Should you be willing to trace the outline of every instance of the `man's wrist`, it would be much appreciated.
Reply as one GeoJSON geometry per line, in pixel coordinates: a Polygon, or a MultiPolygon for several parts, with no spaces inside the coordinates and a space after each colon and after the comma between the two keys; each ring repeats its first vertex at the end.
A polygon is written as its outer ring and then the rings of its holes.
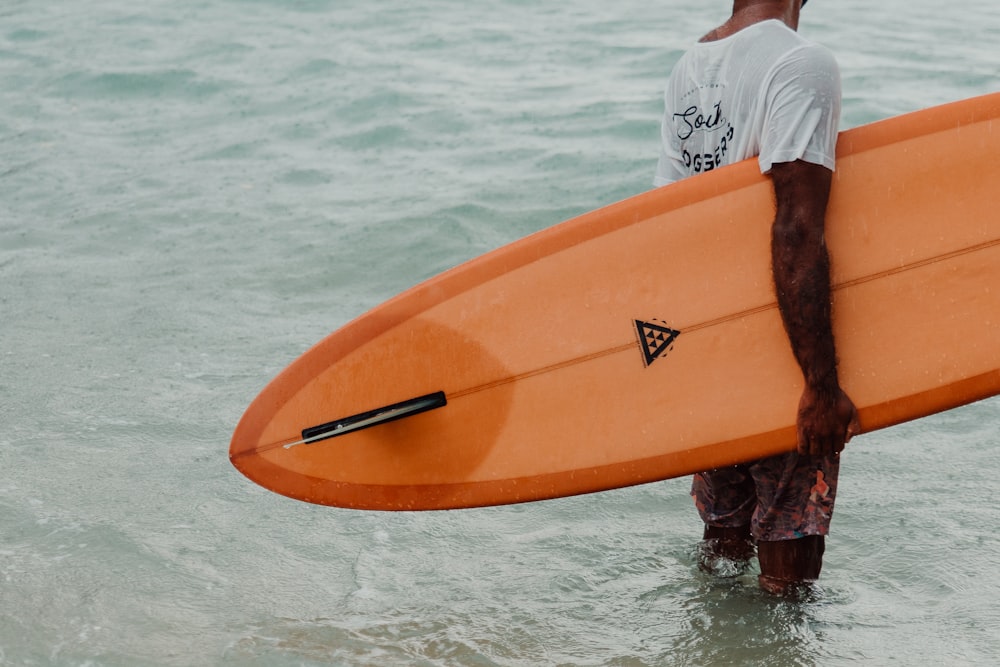
{"type": "Polygon", "coordinates": [[[834,396],[840,389],[837,369],[835,366],[819,373],[805,375],[806,386],[808,390],[815,394],[834,396]]]}

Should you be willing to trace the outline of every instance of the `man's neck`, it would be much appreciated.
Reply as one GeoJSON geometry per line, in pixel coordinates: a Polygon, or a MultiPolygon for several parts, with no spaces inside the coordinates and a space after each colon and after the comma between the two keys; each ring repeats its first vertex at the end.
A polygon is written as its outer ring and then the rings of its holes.
{"type": "Polygon", "coordinates": [[[727,22],[705,35],[700,41],[705,42],[715,41],[732,35],[747,27],[760,22],[772,19],[781,21],[793,30],[797,30],[801,5],[800,0],[734,0],[733,13],[727,22]]]}

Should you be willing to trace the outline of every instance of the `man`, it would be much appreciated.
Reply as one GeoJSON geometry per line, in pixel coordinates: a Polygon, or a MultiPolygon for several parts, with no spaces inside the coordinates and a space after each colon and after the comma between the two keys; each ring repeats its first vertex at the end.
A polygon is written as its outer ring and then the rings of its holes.
{"type": "Polygon", "coordinates": [[[839,385],[831,323],[829,264],[824,238],[824,220],[831,184],[841,97],[839,71],[831,53],[796,34],[802,0],[734,0],[732,17],[692,46],[676,65],[666,88],[661,148],[655,183],[659,186],[756,155],[762,173],[771,176],[777,209],[772,229],[772,269],[778,304],[791,347],[806,381],[797,416],[798,451],[694,476],[692,494],[705,525],[704,539],[709,556],[748,561],[756,543],[762,589],[778,595],[790,594],[819,576],[836,490],[840,453],[851,436],[860,430],[855,406],[839,385]]]}

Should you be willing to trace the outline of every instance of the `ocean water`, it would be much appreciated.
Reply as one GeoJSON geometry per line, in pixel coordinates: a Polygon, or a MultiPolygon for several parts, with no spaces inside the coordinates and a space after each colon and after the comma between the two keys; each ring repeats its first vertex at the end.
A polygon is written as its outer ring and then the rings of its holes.
{"type": "MultiPolygon", "coordinates": [[[[693,555],[700,529],[683,479],[544,503],[467,511],[412,514],[366,513],[311,506],[268,493],[240,476],[227,461],[228,439],[244,408],[273,375],[326,333],[418,281],[518,237],[649,188],[656,159],[661,87],[683,47],[724,17],[728,2],[456,2],[448,0],[96,0],[92,2],[1,0],[0,25],[0,665],[25,665],[992,665],[1000,662],[999,401],[994,399],[855,439],[844,456],[840,493],[821,584],[812,598],[795,604],[759,594],[753,573],[717,579],[698,572],[693,555]]],[[[932,0],[821,0],[804,11],[802,32],[832,48],[844,72],[843,128],[1000,89],[1000,6],[993,0],[968,0],[952,9],[932,0]]]]}

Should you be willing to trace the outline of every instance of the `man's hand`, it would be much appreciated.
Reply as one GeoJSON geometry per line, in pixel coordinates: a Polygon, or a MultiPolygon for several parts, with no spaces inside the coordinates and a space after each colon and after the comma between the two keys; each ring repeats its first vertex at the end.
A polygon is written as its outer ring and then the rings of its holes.
{"type": "Polygon", "coordinates": [[[817,391],[808,387],[804,391],[800,400],[797,425],[798,442],[797,449],[800,454],[818,456],[831,455],[842,451],[846,443],[855,435],[861,432],[860,424],[856,407],[844,391],[837,386],[833,391],[817,391]]]}

